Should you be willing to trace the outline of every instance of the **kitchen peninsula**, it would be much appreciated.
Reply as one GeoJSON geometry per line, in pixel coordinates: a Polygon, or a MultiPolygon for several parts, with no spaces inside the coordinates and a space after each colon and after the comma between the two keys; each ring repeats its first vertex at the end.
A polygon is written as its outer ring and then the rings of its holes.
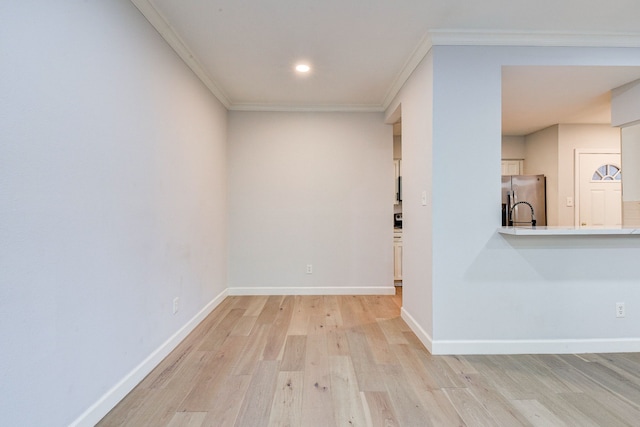
{"type": "Polygon", "coordinates": [[[509,226],[498,228],[498,233],[505,235],[520,236],[586,236],[607,236],[618,235],[622,236],[629,235],[640,236],[640,228],[634,227],[620,227],[598,228],[591,228],[564,226],[551,226],[529,227],[515,227],[509,226]]]}

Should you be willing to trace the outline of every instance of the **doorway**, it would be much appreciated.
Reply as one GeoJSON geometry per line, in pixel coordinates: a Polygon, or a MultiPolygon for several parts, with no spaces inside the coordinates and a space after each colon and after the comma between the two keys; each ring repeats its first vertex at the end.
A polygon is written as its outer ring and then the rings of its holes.
{"type": "Polygon", "coordinates": [[[402,235],[402,227],[403,223],[402,218],[403,213],[402,210],[402,127],[401,118],[393,124],[393,150],[394,172],[394,187],[395,191],[394,208],[394,239],[393,243],[394,265],[394,285],[398,294],[401,291],[402,281],[402,256],[403,252],[402,235]]]}
{"type": "Polygon", "coordinates": [[[576,150],[575,155],[575,195],[576,199],[575,224],[579,227],[597,228],[618,227],[622,225],[622,205],[621,184],[622,176],[620,151],[616,152],[609,150],[603,149],[599,150],[576,150]]]}

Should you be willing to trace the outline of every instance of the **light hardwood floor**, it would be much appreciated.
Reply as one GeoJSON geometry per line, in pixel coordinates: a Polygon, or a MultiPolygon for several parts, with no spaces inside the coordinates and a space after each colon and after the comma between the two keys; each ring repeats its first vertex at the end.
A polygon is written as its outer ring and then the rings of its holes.
{"type": "Polygon", "coordinates": [[[395,296],[279,296],[229,297],[143,381],[99,423],[100,427],[117,426],[382,426],[640,426],[640,354],[540,355],[496,356],[431,356],[399,317],[401,295],[395,296]]]}

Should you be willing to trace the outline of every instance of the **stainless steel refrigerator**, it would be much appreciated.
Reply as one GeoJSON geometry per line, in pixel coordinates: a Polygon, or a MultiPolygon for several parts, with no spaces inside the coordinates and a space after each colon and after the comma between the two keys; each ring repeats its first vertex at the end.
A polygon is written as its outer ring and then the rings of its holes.
{"type": "Polygon", "coordinates": [[[515,175],[511,176],[502,176],[502,220],[503,226],[507,225],[522,226],[532,225],[543,226],[547,225],[546,216],[546,180],[544,175],[515,175]]]}

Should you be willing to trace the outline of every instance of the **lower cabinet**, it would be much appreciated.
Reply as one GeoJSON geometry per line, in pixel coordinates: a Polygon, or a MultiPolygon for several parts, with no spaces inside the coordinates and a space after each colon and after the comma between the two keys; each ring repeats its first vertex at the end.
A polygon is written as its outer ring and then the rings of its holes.
{"type": "Polygon", "coordinates": [[[402,280],[402,231],[394,231],[394,248],[393,252],[394,256],[394,280],[402,280]]]}

